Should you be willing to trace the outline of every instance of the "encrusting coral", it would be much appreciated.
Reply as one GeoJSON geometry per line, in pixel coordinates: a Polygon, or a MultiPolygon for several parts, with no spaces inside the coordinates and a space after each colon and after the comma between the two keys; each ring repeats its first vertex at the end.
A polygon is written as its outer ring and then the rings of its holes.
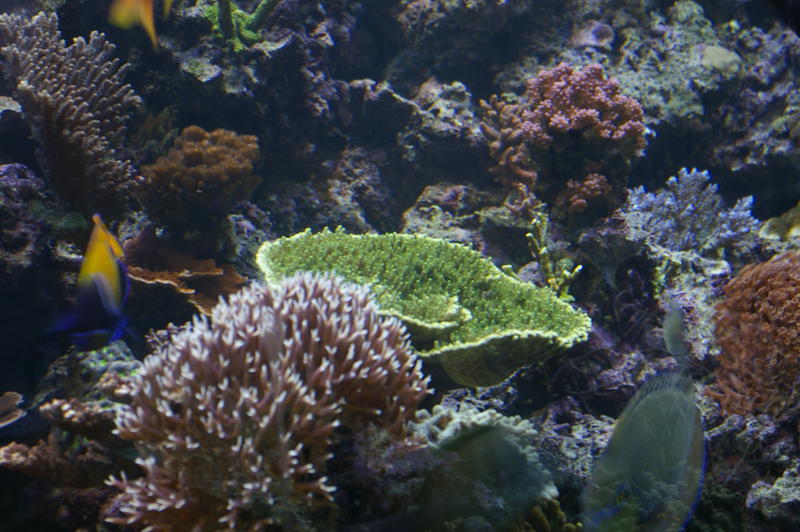
{"type": "Polygon", "coordinates": [[[116,46],[105,40],[104,33],[92,32],[87,42],[79,36],[67,47],[58,28],[58,16],[40,13],[31,18],[15,15],[0,15],[0,52],[4,59],[3,70],[6,78],[13,88],[14,97],[21,103],[24,115],[40,148],[37,155],[55,191],[71,208],[87,214],[101,212],[109,218],[119,216],[119,211],[124,208],[137,181],[132,164],[123,158],[120,148],[125,132],[125,124],[133,108],[140,103],[131,86],[123,82],[128,66],[112,58],[116,46]]]}
{"type": "Polygon", "coordinates": [[[613,196],[621,196],[630,160],[641,154],[646,142],[642,108],[635,99],[622,95],[618,81],[606,78],[601,64],[592,64],[577,70],[562,62],[551,69],[545,70],[527,81],[525,94],[519,103],[506,103],[494,94],[488,101],[479,102],[485,115],[481,127],[489,141],[489,153],[498,163],[490,170],[500,181],[509,186],[520,183],[547,201],[556,201],[559,207],[571,214],[583,211],[589,204],[608,203],[607,208],[617,201],[611,201],[613,196]]]}
{"type": "Polygon", "coordinates": [[[265,243],[257,253],[257,262],[267,281],[273,282],[299,271],[333,271],[352,282],[370,286],[381,306],[381,313],[400,318],[409,328],[416,348],[426,361],[442,363],[451,379],[466,386],[487,386],[499,383],[522,367],[541,362],[585,339],[590,327],[589,316],[559,299],[552,290],[521,281],[506,273],[476,251],[462,245],[420,235],[382,234],[350,235],[341,230],[325,231],[313,234],[309,231],[265,243]]]}
{"type": "Polygon", "coordinates": [[[157,223],[177,232],[207,253],[214,253],[222,222],[236,203],[249,199],[260,180],[253,172],[253,166],[259,156],[257,137],[250,135],[239,135],[230,130],[220,129],[208,132],[197,126],[189,126],[183,130],[166,156],[160,157],[154,164],[141,167],[144,181],[136,195],[152,219],[157,223]]]}
{"type": "Polygon", "coordinates": [[[374,424],[400,440],[404,437],[406,422],[414,420],[418,404],[429,391],[419,360],[412,354],[404,327],[397,319],[381,317],[368,290],[325,275],[300,274],[285,280],[279,287],[254,283],[215,306],[211,318],[200,317],[159,344],[145,361],[143,370],[131,379],[132,403],[118,412],[116,434],[137,444],[145,476],[137,480],[113,479],[109,482],[121,490],[107,519],[115,523],[146,525],[152,530],[201,529],[220,526],[232,530],[261,529],[269,522],[297,528],[305,510],[330,500],[335,487],[324,473],[333,442],[339,437],[374,424]]]}
{"type": "Polygon", "coordinates": [[[715,317],[716,338],[722,349],[718,359],[721,365],[716,371],[716,383],[707,390],[708,395],[717,399],[724,411],[730,414],[748,414],[769,413],[778,417],[787,413],[787,408],[796,410],[800,391],[797,385],[800,374],[800,272],[800,253],[790,252],[775,257],[766,262],[746,267],[724,287],[725,298],[717,305],[715,317]]]}

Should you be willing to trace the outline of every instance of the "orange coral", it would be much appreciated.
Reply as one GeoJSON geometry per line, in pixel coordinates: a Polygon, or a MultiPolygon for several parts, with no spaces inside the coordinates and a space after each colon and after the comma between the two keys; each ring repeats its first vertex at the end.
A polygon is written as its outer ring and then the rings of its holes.
{"type": "Polygon", "coordinates": [[[259,178],[253,175],[253,166],[259,155],[257,139],[254,135],[240,135],[226,129],[217,129],[209,133],[198,126],[190,126],[184,129],[167,155],[159,158],[156,163],[142,167],[144,182],[137,197],[155,221],[172,228],[180,228],[188,223],[195,228],[217,223],[228,214],[236,203],[248,199],[259,182],[259,178]]]}
{"type": "Polygon", "coordinates": [[[161,299],[180,305],[179,300],[185,300],[193,306],[191,313],[196,309],[206,314],[216,305],[220,296],[232,294],[245,284],[246,279],[237,273],[232,265],[226,263],[218,267],[213,259],[198,259],[174,249],[158,241],[153,227],[149,226],[134,238],[125,241],[124,247],[130,278],[134,281],[137,293],[146,286],[168,288],[170,295],[161,299]]]}
{"type": "Polygon", "coordinates": [[[716,337],[723,351],[719,357],[720,367],[716,370],[717,383],[706,392],[719,401],[724,411],[737,414],[768,413],[779,416],[796,403],[798,398],[797,382],[800,377],[800,253],[790,252],[775,257],[764,263],[746,266],[724,289],[725,297],[717,306],[715,315],[716,337]]]}

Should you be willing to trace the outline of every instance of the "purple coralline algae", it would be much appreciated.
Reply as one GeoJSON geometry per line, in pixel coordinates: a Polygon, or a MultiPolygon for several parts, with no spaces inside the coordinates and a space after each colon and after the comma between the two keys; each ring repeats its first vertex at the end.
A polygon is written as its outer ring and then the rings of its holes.
{"type": "Polygon", "coordinates": [[[55,307],[55,296],[58,286],[57,273],[54,269],[51,249],[52,239],[50,220],[51,213],[56,211],[55,202],[47,195],[45,181],[39,178],[26,166],[19,164],[0,164],[0,291],[3,295],[0,307],[0,334],[5,339],[0,360],[4,369],[3,376],[0,380],[0,391],[16,390],[25,393],[29,391],[28,377],[24,372],[30,361],[35,346],[41,342],[41,335],[55,307]]]}

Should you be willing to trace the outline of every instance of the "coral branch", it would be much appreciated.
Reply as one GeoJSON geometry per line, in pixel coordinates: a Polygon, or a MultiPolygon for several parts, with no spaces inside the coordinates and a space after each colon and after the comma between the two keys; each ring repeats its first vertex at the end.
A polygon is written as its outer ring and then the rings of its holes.
{"type": "Polygon", "coordinates": [[[5,60],[3,67],[5,77],[14,88],[14,97],[22,104],[24,115],[39,146],[38,158],[56,192],[72,208],[88,214],[98,211],[115,219],[127,203],[136,181],[133,166],[120,154],[120,144],[125,134],[125,124],[132,109],[140,103],[131,86],[123,82],[128,66],[112,58],[116,46],[106,41],[103,33],[91,32],[88,42],[79,37],[68,47],[61,38],[57,15],[41,13],[29,19],[18,15],[0,15],[0,52],[5,60]]]}

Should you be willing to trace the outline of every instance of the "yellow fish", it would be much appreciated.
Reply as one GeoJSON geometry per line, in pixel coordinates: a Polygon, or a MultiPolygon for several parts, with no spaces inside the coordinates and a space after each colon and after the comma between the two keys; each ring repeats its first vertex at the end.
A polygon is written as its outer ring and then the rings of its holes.
{"type": "Polygon", "coordinates": [[[79,273],[77,281],[79,290],[87,288],[97,283],[101,284],[100,296],[106,309],[113,310],[120,310],[123,299],[123,284],[120,272],[120,261],[123,256],[123,251],[119,242],[106,226],[97,213],[92,218],[94,225],[79,273]]]}
{"type": "MultiPolygon", "coordinates": [[[[110,8],[109,19],[111,23],[124,29],[128,29],[137,25],[141,25],[148,35],[154,47],[158,47],[158,42],[155,27],[153,7],[153,0],[114,0],[110,8]]],[[[171,8],[172,0],[165,0],[164,5],[164,17],[166,18],[171,8]]]]}
{"type": "Polygon", "coordinates": [[[104,224],[99,215],[95,214],[93,218],[94,225],[78,275],[77,286],[76,304],[73,310],[59,318],[50,333],[67,332],[74,345],[83,348],[98,348],[122,337],[126,329],[127,320],[123,313],[123,307],[129,291],[129,281],[125,265],[122,260],[123,250],[119,242],[104,224]]]}

